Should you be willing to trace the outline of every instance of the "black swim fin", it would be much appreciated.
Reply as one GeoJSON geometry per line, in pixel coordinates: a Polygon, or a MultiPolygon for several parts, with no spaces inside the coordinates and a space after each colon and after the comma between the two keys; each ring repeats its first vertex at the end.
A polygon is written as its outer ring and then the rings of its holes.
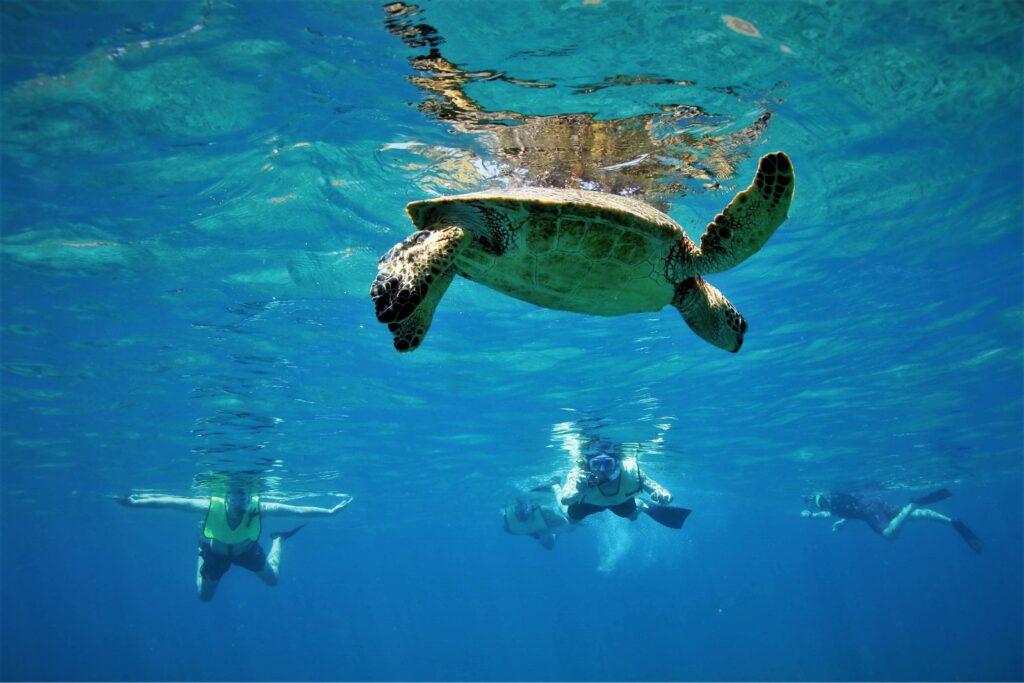
{"type": "Polygon", "coordinates": [[[953,519],[952,524],[953,528],[959,533],[964,540],[975,552],[980,553],[982,552],[983,545],[980,539],[959,519],[953,519]]]}
{"type": "Polygon", "coordinates": [[[530,492],[537,493],[550,493],[552,489],[552,486],[558,485],[560,482],[560,478],[553,477],[549,483],[540,485],[530,489],[530,492]]]}
{"type": "Polygon", "coordinates": [[[269,535],[272,539],[281,538],[282,540],[286,540],[292,536],[305,526],[305,524],[302,524],[294,528],[289,531],[281,532],[273,532],[269,535]]]}
{"type": "Polygon", "coordinates": [[[926,494],[910,501],[911,502],[918,506],[922,506],[935,503],[946,499],[952,496],[952,494],[947,488],[942,488],[926,494]]]}
{"type": "Polygon", "coordinates": [[[691,510],[680,507],[665,505],[649,505],[641,506],[641,510],[658,523],[671,528],[677,529],[681,529],[691,510]]]}
{"type": "Polygon", "coordinates": [[[556,539],[556,535],[550,532],[538,532],[530,535],[539,542],[541,546],[548,550],[554,550],[556,539]]]}

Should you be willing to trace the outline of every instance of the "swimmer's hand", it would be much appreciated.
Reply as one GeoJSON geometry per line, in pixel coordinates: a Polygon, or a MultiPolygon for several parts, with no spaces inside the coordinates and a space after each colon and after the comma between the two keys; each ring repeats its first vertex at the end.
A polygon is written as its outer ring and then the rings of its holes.
{"type": "Polygon", "coordinates": [[[800,514],[802,518],[810,518],[812,514],[811,511],[807,510],[802,510],[800,514]]]}
{"type": "Polygon", "coordinates": [[[671,493],[663,489],[659,489],[650,493],[651,499],[656,503],[662,505],[667,505],[671,503],[673,499],[671,493]]]}

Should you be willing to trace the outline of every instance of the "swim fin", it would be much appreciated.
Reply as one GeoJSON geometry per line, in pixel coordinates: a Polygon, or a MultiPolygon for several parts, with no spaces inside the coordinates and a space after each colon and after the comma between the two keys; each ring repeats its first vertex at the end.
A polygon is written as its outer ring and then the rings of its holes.
{"type": "Polygon", "coordinates": [[[554,550],[556,539],[556,535],[550,532],[538,532],[530,535],[539,542],[541,546],[548,550],[554,550]]]}
{"type": "Polygon", "coordinates": [[[964,540],[975,552],[980,553],[982,552],[983,545],[980,539],[959,519],[953,519],[952,524],[953,528],[959,533],[964,540]]]}
{"type": "Polygon", "coordinates": [[[281,538],[282,540],[286,540],[292,536],[305,526],[305,524],[302,524],[294,528],[289,531],[281,532],[273,532],[269,535],[272,539],[281,538]]]}
{"type": "Polygon", "coordinates": [[[553,486],[557,485],[561,482],[559,478],[553,477],[549,483],[541,485],[535,487],[530,489],[530,492],[537,493],[550,493],[553,486]]]}
{"type": "Polygon", "coordinates": [[[940,488],[910,501],[918,506],[922,506],[935,503],[946,499],[952,496],[952,494],[947,488],[940,488]]]}
{"type": "Polygon", "coordinates": [[[648,504],[641,507],[641,510],[658,523],[671,528],[677,529],[681,529],[691,510],[685,508],[667,505],[648,504]]]}

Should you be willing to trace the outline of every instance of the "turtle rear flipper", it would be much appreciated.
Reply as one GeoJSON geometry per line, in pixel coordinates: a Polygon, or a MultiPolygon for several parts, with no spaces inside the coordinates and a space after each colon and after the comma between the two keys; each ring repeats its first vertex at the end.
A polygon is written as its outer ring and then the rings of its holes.
{"type": "Polygon", "coordinates": [[[413,351],[419,346],[430,325],[434,310],[456,274],[454,258],[468,240],[464,231],[456,226],[444,229],[416,232],[387,252],[378,262],[378,272],[370,292],[375,305],[377,319],[388,326],[394,337],[395,348],[400,351],[413,351]]]}
{"type": "Polygon", "coordinates": [[[710,223],[701,239],[700,248],[692,258],[693,273],[706,274],[724,271],[742,262],[760,250],[778,227],[786,220],[795,185],[795,178],[791,161],[784,152],[776,152],[762,157],[753,183],[745,190],[736,195],[723,212],[710,223]]]}
{"type": "Polygon", "coordinates": [[[677,287],[672,303],[679,311],[687,324],[694,333],[715,346],[731,352],[736,352],[741,348],[747,327],[747,323],[737,310],[720,291],[699,277],[693,277],[685,280],[677,287]]]}

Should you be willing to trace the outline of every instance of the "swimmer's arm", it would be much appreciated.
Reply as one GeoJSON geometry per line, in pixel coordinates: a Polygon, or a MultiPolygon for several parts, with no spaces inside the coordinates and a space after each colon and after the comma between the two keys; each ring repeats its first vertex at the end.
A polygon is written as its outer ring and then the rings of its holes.
{"type": "Polygon", "coordinates": [[[672,500],[672,496],[669,491],[646,475],[646,473],[641,473],[641,485],[643,489],[656,503],[663,504],[669,504],[672,500]]]}
{"type": "Polygon", "coordinates": [[[847,518],[839,518],[832,526],[832,532],[836,532],[840,531],[847,522],[847,518]]]}
{"type": "Polygon", "coordinates": [[[156,494],[133,494],[129,496],[116,498],[117,502],[127,507],[144,507],[156,509],[170,509],[186,511],[198,511],[203,512],[207,511],[209,504],[209,499],[188,498],[156,494]]]}
{"type": "Polygon", "coordinates": [[[828,518],[832,516],[831,512],[825,511],[817,511],[813,512],[808,510],[801,511],[801,516],[805,518],[828,518]]]}
{"type": "Polygon", "coordinates": [[[561,490],[560,504],[567,506],[574,504],[580,501],[584,496],[589,488],[588,478],[588,474],[578,467],[574,467],[570,472],[564,485],[561,490]]]}
{"type": "Polygon", "coordinates": [[[552,484],[551,488],[554,498],[554,502],[556,506],[560,507],[564,507],[561,501],[563,494],[563,490],[561,485],[557,481],[552,484]]]}
{"type": "Polygon", "coordinates": [[[346,507],[353,502],[354,498],[348,495],[346,499],[331,508],[327,508],[311,506],[301,506],[269,502],[260,502],[261,515],[272,516],[289,516],[308,517],[327,516],[332,515],[346,507]]]}

